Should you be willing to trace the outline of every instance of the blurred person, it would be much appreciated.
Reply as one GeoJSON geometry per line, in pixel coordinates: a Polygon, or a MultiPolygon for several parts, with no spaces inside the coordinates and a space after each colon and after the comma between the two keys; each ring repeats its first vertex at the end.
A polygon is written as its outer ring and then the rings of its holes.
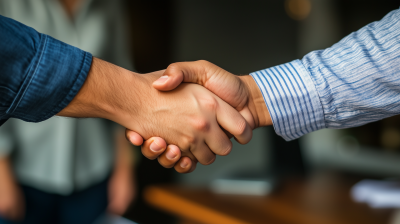
{"type": "MultiPolygon", "coordinates": [[[[251,115],[246,118],[252,128],[273,125],[275,132],[287,141],[295,139],[311,132],[326,128],[339,129],[354,127],[362,125],[400,114],[400,8],[387,14],[382,20],[371,23],[345,37],[329,48],[310,52],[301,59],[255,72],[244,76],[236,76],[207,61],[183,62],[171,64],[160,79],[153,83],[154,87],[162,91],[169,91],[175,88],[182,82],[190,82],[202,85],[211,91],[239,111],[249,110],[251,115]]],[[[183,156],[177,146],[169,145],[161,138],[155,137],[145,141],[142,147],[142,153],[149,159],[158,159],[159,163],[167,168],[173,167],[177,170],[184,173],[194,171],[197,162],[183,156]],[[161,146],[159,151],[153,151],[156,146],[161,146]]],[[[127,131],[127,137],[134,144],[139,145],[143,141],[138,134],[132,131],[127,131]]]]}
{"type": "MultiPolygon", "coordinates": [[[[0,223],[75,223],[91,223],[105,212],[121,215],[125,212],[135,195],[135,185],[133,167],[133,157],[130,146],[124,137],[122,128],[108,121],[101,119],[75,119],[54,117],[38,124],[12,119],[0,128],[0,223]]],[[[94,55],[128,69],[132,70],[132,61],[128,49],[126,22],[122,1],[92,0],[0,0],[0,14],[14,19],[67,43],[90,52],[94,55]]]]}

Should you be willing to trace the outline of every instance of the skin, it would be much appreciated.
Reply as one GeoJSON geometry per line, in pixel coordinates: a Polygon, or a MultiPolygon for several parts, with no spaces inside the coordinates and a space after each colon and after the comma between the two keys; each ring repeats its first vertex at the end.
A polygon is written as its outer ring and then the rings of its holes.
{"type": "Polygon", "coordinates": [[[108,191],[109,201],[108,210],[111,214],[122,215],[126,212],[130,204],[134,199],[136,195],[136,183],[135,178],[133,156],[131,146],[128,141],[124,138],[123,134],[123,130],[119,129],[115,136],[116,148],[116,152],[114,169],[108,184],[108,191]]]}
{"type": "MultiPolygon", "coordinates": [[[[257,85],[251,76],[236,76],[209,62],[205,61],[197,61],[195,62],[183,62],[171,64],[160,79],[153,83],[154,88],[163,91],[169,91],[175,88],[183,82],[194,83],[202,85],[228,103],[241,113],[246,120],[250,125],[252,129],[259,127],[273,125],[267,108],[265,104],[261,93],[257,85]]],[[[184,173],[192,172],[195,169],[196,161],[192,160],[180,153],[179,147],[172,145],[167,145],[163,138],[153,137],[143,143],[142,148],[143,155],[150,159],[157,159],[161,165],[167,168],[174,167],[177,172],[184,173]],[[154,143],[163,147],[158,151],[152,150],[154,143]]],[[[125,134],[132,144],[141,145],[143,140],[139,134],[128,129],[125,134]]]]}
{"type": "Polygon", "coordinates": [[[74,18],[74,15],[77,10],[79,10],[79,8],[83,0],[59,0],[64,9],[68,16],[72,19],[74,18]]]}
{"type": "Polygon", "coordinates": [[[99,117],[109,119],[129,129],[134,131],[147,140],[154,136],[162,138],[170,145],[176,145],[180,150],[182,155],[188,157],[193,161],[206,165],[211,164],[215,159],[217,155],[228,155],[233,145],[226,134],[225,130],[234,136],[238,142],[245,144],[252,138],[251,128],[240,113],[207,89],[199,85],[191,84],[183,84],[172,91],[162,92],[155,89],[151,84],[166,71],[160,71],[147,74],[140,74],[129,71],[94,57],[92,65],[86,80],[79,92],[67,107],[57,115],[69,117],[99,117]]]}
{"type": "MultiPolygon", "coordinates": [[[[135,196],[135,191],[136,187],[134,177],[133,164],[130,145],[123,136],[123,133],[117,133],[116,138],[116,149],[115,166],[108,185],[108,194],[110,202],[107,211],[113,214],[120,215],[124,214],[131,202],[135,196]]],[[[23,219],[25,211],[25,203],[23,193],[14,176],[9,158],[7,156],[3,157],[0,157],[0,178],[1,182],[0,187],[0,215],[6,219],[18,221],[23,219]]],[[[83,0],[60,0],[60,2],[68,16],[73,19],[76,12],[79,8],[83,0]]]]}
{"type": "MultiPolygon", "coordinates": [[[[109,199],[108,212],[118,215],[123,215],[135,197],[136,191],[136,183],[134,178],[133,161],[132,157],[131,148],[129,144],[123,136],[120,130],[119,130],[115,137],[116,148],[116,152],[114,169],[108,184],[108,195],[109,199]]],[[[68,16],[73,20],[77,11],[79,10],[82,4],[83,0],[60,0],[60,2],[68,16]]]]}
{"type": "Polygon", "coordinates": [[[18,221],[22,219],[24,215],[25,211],[25,203],[22,191],[15,178],[11,167],[11,163],[7,155],[0,158],[0,178],[1,182],[0,187],[0,215],[6,219],[18,221]]]}
{"type": "MultiPolygon", "coordinates": [[[[169,160],[175,160],[181,158],[181,149],[186,156],[179,162],[180,166],[176,166],[175,169],[179,172],[188,172],[195,169],[195,164],[199,161],[204,164],[211,164],[216,158],[211,154],[223,155],[229,153],[232,146],[231,143],[226,140],[227,139],[220,134],[216,137],[219,137],[221,141],[219,145],[214,143],[216,138],[212,141],[204,142],[206,145],[201,148],[208,148],[208,150],[194,150],[199,147],[194,148],[189,144],[176,146],[177,145],[172,145],[168,146],[168,150],[170,153],[165,157],[169,160]],[[212,144],[209,149],[207,144],[212,144]],[[222,147],[223,151],[218,147],[222,147]],[[197,155],[193,155],[194,152],[197,155]],[[208,161],[204,160],[208,159],[208,161]]],[[[149,154],[148,150],[142,150],[142,153],[149,158],[153,158],[152,154],[158,155],[160,151],[164,151],[167,147],[164,139],[152,138],[148,140],[143,148],[146,149],[146,145],[151,152],[149,154]]],[[[245,126],[244,130],[239,130],[243,132],[235,132],[236,127],[226,131],[225,132],[229,138],[234,135],[238,142],[245,144],[251,139],[251,132],[248,124],[242,124],[239,122],[242,126],[238,128],[242,128],[245,126]]],[[[82,0],[60,0],[60,2],[63,6],[67,14],[73,19],[74,14],[78,10],[82,0]]],[[[130,134],[130,139],[135,145],[140,145],[144,142],[142,136],[146,139],[149,139],[143,136],[143,132],[138,131],[134,134],[130,134]]],[[[245,110],[240,113],[245,117],[247,121],[250,121],[249,112],[245,110]]],[[[199,125],[209,126],[208,122],[201,121],[194,121],[199,125]]],[[[164,162],[164,157],[159,158],[159,162],[165,166],[170,166],[164,162]]],[[[198,139],[189,136],[185,142],[198,139]]],[[[212,131],[222,133],[215,126],[212,131]]],[[[66,111],[62,111],[59,115],[65,114],[66,111]]],[[[155,133],[151,136],[158,136],[163,137],[155,133]]],[[[89,110],[100,108],[84,108],[89,110]]],[[[75,113],[74,116],[80,116],[75,113]]],[[[255,125],[250,123],[251,127],[255,125]]],[[[77,113],[83,112],[82,110],[77,113]]],[[[102,115],[98,116],[102,118],[102,115]]],[[[206,100],[202,102],[208,101],[206,100]]]]}
{"type": "MultiPolygon", "coordinates": [[[[111,120],[137,132],[127,131],[127,135],[132,142],[143,141],[142,136],[146,139],[142,147],[143,154],[152,159],[158,158],[159,162],[166,167],[173,167],[179,172],[190,172],[194,170],[197,162],[207,165],[215,161],[215,155],[228,155],[232,146],[228,136],[232,135],[241,143],[246,144],[251,138],[251,129],[268,124],[266,117],[259,110],[264,112],[268,110],[256,108],[258,99],[249,84],[250,80],[242,79],[214,67],[209,68],[212,64],[201,62],[200,70],[185,70],[199,65],[195,64],[176,64],[163,71],[156,72],[145,75],[131,72],[96,58],[94,58],[89,74],[82,88],[69,105],[60,112],[58,116],[77,117],[99,117],[111,120]],[[172,85],[167,83],[166,90],[180,86],[172,91],[161,92],[153,88],[153,83],[165,73],[170,76],[178,76],[172,85]],[[190,84],[184,84],[178,85],[182,82],[196,82],[214,90],[215,95],[200,85],[190,84]],[[190,76],[186,74],[208,75],[203,79],[190,80],[197,76],[190,76]],[[226,88],[219,87],[220,83],[232,87],[226,88]],[[215,94],[225,97],[225,102],[219,98],[215,94]],[[236,110],[229,106],[227,102],[235,106],[236,110]],[[240,97],[235,97],[239,93],[240,97]]],[[[0,175],[2,180],[8,179],[7,183],[0,186],[0,194],[3,194],[0,206],[0,213],[13,219],[18,219],[24,213],[22,195],[12,175],[7,160],[0,169],[0,175]]],[[[134,187],[129,184],[131,175],[124,161],[120,161],[110,182],[111,191],[110,195],[111,203],[108,211],[122,214],[127,208],[129,199],[134,196],[128,191],[134,187]]],[[[127,156],[116,156],[121,159],[127,156]]]]}

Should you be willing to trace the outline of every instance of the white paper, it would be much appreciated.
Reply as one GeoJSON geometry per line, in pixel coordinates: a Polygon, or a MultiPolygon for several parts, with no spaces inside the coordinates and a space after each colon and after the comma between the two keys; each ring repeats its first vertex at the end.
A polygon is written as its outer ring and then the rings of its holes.
{"type": "Polygon", "coordinates": [[[355,201],[360,202],[367,203],[370,207],[375,208],[400,208],[400,181],[389,181],[367,180],[363,180],[352,187],[351,194],[355,201]]]}

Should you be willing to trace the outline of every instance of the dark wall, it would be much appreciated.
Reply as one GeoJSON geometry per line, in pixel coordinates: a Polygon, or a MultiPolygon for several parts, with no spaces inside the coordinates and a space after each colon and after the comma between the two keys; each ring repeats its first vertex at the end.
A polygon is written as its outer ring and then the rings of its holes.
{"type": "Polygon", "coordinates": [[[212,62],[227,70],[236,74],[245,74],[295,59],[297,51],[297,38],[296,38],[298,26],[297,22],[291,19],[286,15],[283,0],[264,1],[256,0],[237,1],[221,0],[175,0],[174,27],[174,36],[172,40],[174,50],[173,55],[173,59],[177,61],[183,61],[204,59],[212,62]]]}
{"type": "MultiPolygon", "coordinates": [[[[144,73],[164,69],[172,62],[206,59],[236,74],[245,74],[296,59],[298,55],[298,36],[299,22],[293,20],[285,13],[283,0],[248,0],[244,1],[218,0],[155,0],[139,1],[127,1],[127,8],[131,17],[135,66],[139,72],[144,73]]],[[[139,195],[137,201],[126,216],[142,224],[151,223],[173,223],[174,219],[170,216],[157,211],[146,205],[140,195],[144,187],[150,184],[174,182],[174,170],[162,168],[157,161],[150,161],[143,157],[138,168],[139,195]]],[[[335,9],[340,21],[340,28],[342,37],[372,21],[381,19],[387,12],[400,6],[399,1],[378,0],[337,0],[335,9]]],[[[277,136],[274,141],[276,152],[275,169],[285,173],[290,172],[290,164],[294,165],[293,169],[304,169],[303,164],[298,160],[301,156],[297,141],[287,143],[277,136]]]]}
{"type": "MultiPolygon", "coordinates": [[[[137,71],[141,73],[146,73],[164,69],[172,62],[171,57],[172,17],[172,1],[168,0],[157,1],[153,0],[139,1],[130,1],[126,0],[127,9],[130,19],[132,38],[132,43],[134,59],[134,64],[137,71]]],[[[152,207],[147,204],[142,197],[144,188],[149,185],[174,182],[174,169],[164,169],[157,160],[151,161],[144,157],[140,152],[136,154],[141,157],[136,170],[137,175],[138,191],[136,200],[124,216],[128,218],[142,224],[166,223],[164,224],[175,223],[175,218],[152,207]]],[[[134,150],[140,150],[138,147],[134,150]]]]}

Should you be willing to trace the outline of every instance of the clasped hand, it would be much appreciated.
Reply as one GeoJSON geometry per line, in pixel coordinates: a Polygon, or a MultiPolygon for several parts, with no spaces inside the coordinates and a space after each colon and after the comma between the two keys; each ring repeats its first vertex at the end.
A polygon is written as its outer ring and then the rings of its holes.
{"type": "Polygon", "coordinates": [[[271,123],[268,112],[265,108],[260,108],[256,105],[266,105],[256,101],[263,101],[258,89],[254,89],[255,81],[249,76],[236,76],[207,61],[198,61],[194,62],[184,62],[171,64],[161,77],[159,72],[149,75],[160,78],[151,84],[157,91],[155,91],[158,107],[151,107],[157,109],[148,111],[153,119],[143,123],[146,130],[148,124],[157,124],[161,132],[150,134],[137,128],[133,131],[127,129],[126,136],[133,145],[142,145],[142,154],[150,159],[158,159],[159,163],[166,168],[174,167],[178,172],[183,173],[191,172],[195,169],[197,161],[204,165],[212,164],[218,154],[222,156],[229,154],[232,148],[229,138],[234,137],[239,143],[244,144],[250,141],[254,128],[271,123]],[[162,121],[159,117],[168,117],[167,121],[162,121]],[[183,82],[200,84],[181,84],[183,82]],[[143,144],[143,138],[147,139],[143,144]],[[162,138],[153,136],[162,136],[162,138]]]}
{"type": "Polygon", "coordinates": [[[94,57],[90,70],[84,83],[72,101],[56,115],[70,117],[99,117],[114,121],[127,128],[126,136],[134,145],[142,145],[142,153],[149,159],[158,159],[161,165],[169,168],[174,167],[179,172],[184,173],[194,171],[197,162],[207,165],[213,163],[217,155],[228,155],[232,148],[232,144],[229,139],[233,136],[241,145],[249,142],[252,136],[252,129],[272,123],[261,93],[255,82],[251,76],[236,76],[207,61],[185,62],[171,64],[166,70],[140,75],[94,57]]]}

